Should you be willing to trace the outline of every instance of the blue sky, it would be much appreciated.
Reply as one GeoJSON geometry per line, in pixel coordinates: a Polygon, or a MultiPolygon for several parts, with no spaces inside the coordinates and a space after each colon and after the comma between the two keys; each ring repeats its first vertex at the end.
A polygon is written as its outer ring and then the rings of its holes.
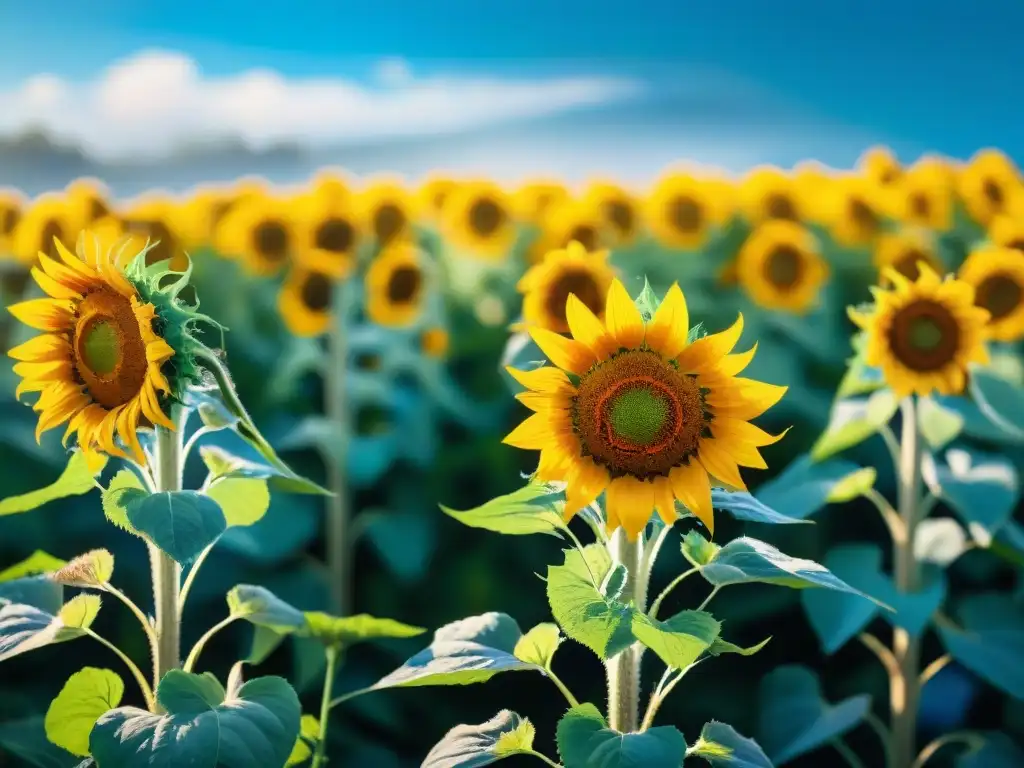
{"type": "Polygon", "coordinates": [[[853,143],[878,139],[913,153],[928,149],[963,158],[982,146],[997,145],[1018,159],[1024,158],[1024,102],[1020,98],[1024,58],[1024,3],[1019,0],[657,0],[520,0],[510,3],[475,0],[360,0],[176,1],[96,0],[92,3],[52,0],[0,0],[0,90],[44,71],[77,82],[94,78],[109,64],[144,49],[158,48],[185,54],[196,61],[206,77],[226,76],[257,67],[273,68],[287,77],[334,76],[365,83],[382,57],[402,57],[417,76],[448,75],[531,78],[577,75],[635,78],[651,86],[644,107],[622,106],[645,116],[644,132],[666,137],[694,122],[693,99],[673,100],[672,92],[703,81],[715,94],[713,127],[740,135],[751,122],[755,131],[762,112],[722,107],[722,103],[755,91],[769,113],[786,113],[785,126],[800,142],[825,133],[836,137],[836,158],[847,159],[853,143]]]}

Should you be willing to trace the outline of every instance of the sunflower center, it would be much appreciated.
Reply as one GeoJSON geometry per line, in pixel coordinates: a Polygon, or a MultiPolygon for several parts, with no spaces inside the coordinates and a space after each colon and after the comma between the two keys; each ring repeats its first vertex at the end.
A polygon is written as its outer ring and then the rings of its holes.
{"type": "Polygon", "coordinates": [[[591,274],[583,270],[567,270],[553,282],[547,296],[546,307],[547,314],[558,321],[562,326],[567,328],[566,321],[566,306],[569,295],[573,294],[589,309],[596,315],[600,316],[603,312],[604,306],[603,296],[598,285],[591,274]]]}
{"type": "Polygon", "coordinates": [[[324,312],[330,305],[332,298],[332,283],[328,276],[318,272],[311,272],[302,283],[300,295],[303,305],[308,309],[314,312],[324,312]]]}
{"type": "Polygon", "coordinates": [[[18,210],[14,208],[7,208],[0,212],[0,235],[8,235],[13,231],[20,219],[20,214],[18,210]]]}
{"type": "Polygon", "coordinates": [[[918,250],[908,250],[894,263],[893,268],[900,274],[912,281],[916,281],[920,276],[920,262],[931,263],[931,260],[928,255],[918,250]]]}
{"type": "Polygon", "coordinates": [[[392,272],[388,285],[387,294],[390,301],[394,303],[406,303],[412,301],[418,293],[422,280],[419,269],[412,266],[401,266],[392,272]]]}
{"type": "Polygon", "coordinates": [[[770,254],[765,264],[764,270],[766,279],[778,288],[791,289],[799,283],[803,270],[803,262],[801,252],[792,245],[783,244],[775,247],[770,254]]]}
{"type": "Polygon", "coordinates": [[[850,201],[849,210],[851,219],[857,228],[863,231],[869,232],[873,232],[878,229],[879,225],[878,218],[873,209],[864,201],[858,198],[854,198],[850,201]]]}
{"type": "Polygon", "coordinates": [[[352,247],[354,239],[354,229],[348,221],[340,218],[330,218],[321,223],[317,228],[314,235],[314,243],[317,248],[334,253],[345,253],[352,247]]]}
{"type": "Polygon", "coordinates": [[[895,169],[887,168],[880,174],[879,181],[884,185],[889,185],[896,181],[899,175],[895,169]]]}
{"type": "Polygon", "coordinates": [[[54,243],[54,237],[63,241],[63,230],[59,222],[49,218],[45,223],[41,230],[41,241],[39,250],[48,256],[54,259],[60,259],[59,254],[54,243]]]}
{"type": "Polygon", "coordinates": [[[579,242],[588,253],[597,250],[598,242],[597,232],[594,227],[587,225],[581,225],[574,228],[567,239],[566,243],[574,241],[579,242]]]}
{"type": "Polygon", "coordinates": [[[1004,195],[1002,187],[998,182],[991,178],[987,178],[983,181],[982,188],[983,194],[988,201],[995,206],[1001,205],[1004,200],[1004,195]]]}
{"type": "Polygon", "coordinates": [[[672,468],[686,463],[696,454],[699,442],[711,420],[704,403],[705,391],[701,389],[697,377],[681,373],[655,353],[647,350],[626,350],[599,364],[582,376],[572,403],[573,428],[580,440],[582,453],[607,469],[612,477],[631,476],[644,479],[668,475],[672,468]]]}
{"type": "Polygon", "coordinates": [[[766,198],[765,209],[769,218],[774,219],[796,221],[798,217],[796,213],[796,209],[792,200],[789,196],[778,193],[773,193],[766,198]]]}
{"type": "Polygon", "coordinates": [[[267,220],[259,223],[255,228],[253,234],[253,240],[255,249],[259,255],[268,261],[276,263],[284,261],[287,256],[289,244],[288,231],[282,222],[274,220],[267,220]]]}
{"type": "Polygon", "coordinates": [[[88,215],[88,222],[91,223],[110,215],[110,211],[107,205],[101,200],[97,198],[90,199],[88,215]]]}
{"type": "Polygon", "coordinates": [[[471,206],[468,217],[470,227],[478,234],[484,236],[492,235],[499,230],[505,219],[504,210],[494,201],[487,198],[476,200],[471,206]]]}
{"type": "Polygon", "coordinates": [[[668,217],[675,228],[682,232],[695,232],[700,230],[703,222],[703,212],[701,206],[692,198],[685,196],[678,196],[673,199],[668,207],[668,217]]]}
{"type": "Polygon", "coordinates": [[[990,312],[992,320],[999,320],[1010,314],[1019,307],[1024,294],[1021,286],[1007,274],[994,274],[984,279],[978,286],[976,290],[976,305],[982,307],[990,312]]]}
{"type": "Polygon", "coordinates": [[[928,218],[931,208],[929,199],[924,193],[917,193],[911,196],[910,203],[910,207],[913,215],[920,218],[928,218]]]}
{"type": "Polygon", "coordinates": [[[146,346],[130,300],[111,290],[99,290],[88,293],[78,305],[78,318],[73,336],[74,366],[79,380],[86,388],[91,398],[101,406],[111,409],[129,402],[139,394],[146,379],[147,369],[146,346]]]}
{"type": "Polygon", "coordinates": [[[401,233],[406,221],[403,211],[396,204],[386,203],[378,208],[373,221],[374,234],[380,244],[385,245],[389,243],[401,233]]]}
{"type": "Polygon", "coordinates": [[[625,202],[620,200],[616,200],[605,203],[605,214],[609,222],[615,227],[617,231],[624,234],[628,234],[633,231],[634,223],[634,219],[633,208],[625,202]]]}
{"type": "Polygon", "coordinates": [[[900,363],[915,372],[939,371],[955,359],[960,345],[960,330],[956,317],[941,303],[926,299],[912,302],[895,313],[889,332],[889,342],[893,354],[900,363]]]}
{"type": "MultiPolygon", "coordinates": [[[[1024,238],[1017,238],[1009,242],[1006,247],[1024,252],[1024,238]]],[[[0,228],[0,232],[2,232],[2,228],[0,228]]]]}

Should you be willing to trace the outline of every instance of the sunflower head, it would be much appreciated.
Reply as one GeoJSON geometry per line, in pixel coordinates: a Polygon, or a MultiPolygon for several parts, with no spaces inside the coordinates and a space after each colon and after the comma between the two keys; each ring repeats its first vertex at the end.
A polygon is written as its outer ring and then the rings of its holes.
{"type": "Polygon", "coordinates": [[[971,252],[959,270],[958,279],[973,287],[975,304],[989,313],[989,319],[986,328],[988,337],[999,341],[1014,342],[1024,338],[1024,256],[1016,249],[994,246],[987,246],[971,252]]]}
{"type": "Polygon", "coordinates": [[[826,218],[831,227],[832,234],[840,244],[850,247],[866,246],[872,244],[885,229],[885,219],[884,215],[886,196],[877,185],[860,177],[848,176],[837,181],[826,204],[828,212],[826,218]]]}
{"type": "Polygon", "coordinates": [[[321,335],[326,331],[331,321],[334,286],[334,277],[328,272],[315,270],[302,265],[296,265],[290,271],[278,295],[278,307],[285,324],[292,334],[302,337],[309,337],[321,335]]]}
{"type": "Polygon", "coordinates": [[[379,248],[386,248],[408,238],[412,230],[413,200],[406,187],[397,180],[382,179],[369,184],[357,197],[362,219],[362,227],[378,244],[379,248]]]}
{"type": "Polygon", "coordinates": [[[423,254],[409,242],[401,241],[380,252],[374,259],[367,270],[365,282],[366,294],[366,312],[371,321],[380,325],[400,327],[411,325],[420,316],[428,288],[423,254]]]}
{"type": "Polygon", "coordinates": [[[423,181],[416,193],[417,211],[423,216],[429,219],[434,219],[442,214],[450,194],[458,188],[460,184],[456,179],[446,175],[431,174],[423,181]]]}
{"type": "Polygon", "coordinates": [[[145,249],[124,265],[124,243],[106,250],[90,232],[81,234],[75,254],[56,241],[57,260],[41,252],[31,274],[48,297],[17,303],[8,309],[19,320],[43,333],[8,352],[18,362],[13,371],[22,378],[16,394],[39,392],[34,408],[39,414],[37,438],[45,431],[68,422],[65,439],[76,434],[79,446],[87,453],[101,452],[146,461],[137,436],[140,428],[156,425],[174,429],[166,410],[172,401],[183,401],[186,388],[202,378],[194,355],[200,344],[194,336],[196,323],[206,319],[178,299],[189,275],[174,275],[158,265],[148,267],[145,249]]]}
{"type": "Polygon", "coordinates": [[[531,328],[531,336],[553,365],[530,371],[507,370],[527,391],[516,397],[535,413],[505,438],[505,443],[521,449],[541,451],[536,479],[566,485],[566,520],[603,494],[608,529],[622,528],[634,541],[656,511],[669,525],[677,518],[676,505],[678,501],[713,530],[711,486],[716,483],[744,489],[739,467],[766,467],[758,448],[778,440],[749,422],[780,399],[785,389],[738,377],[754,353],[730,354],[742,333],[742,317],[728,331],[698,339],[690,336],[686,301],[676,285],[647,320],[617,279],[608,288],[604,322],[573,294],[567,299],[566,310],[571,339],[542,328],[531,328]]]}
{"type": "Polygon", "coordinates": [[[352,198],[328,198],[311,195],[292,204],[292,217],[296,238],[295,261],[310,270],[326,273],[337,279],[348,277],[355,267],[362,236],[359,213],[352,203],[352,198]]]}
{"type": "Polygon", "coordinates": [[[892,217],[907,224],[939,231],[947,231],[953,224],[953,176],[947,164],[938,158],[922,158],[904,173],[899,183],[891,188],[889,198],[892,217]]]}
{"type": "Polygon", "coordinates": [[[588,252],[595,252],[607,247],[611,238],[599,209],[590,201],[579,199],[569,199],[551,206],[543,220],[540,236],[531,245],[529,253],[530,263],[537,263],[550,251],[566,248],[570,242],[577,242],[588,252]]]}
{"type": "Polygon", "coordinates": [[[994,245],[1015,250],[1024,256],[1024,196],[1021,197],[1019,209],[1015,206],[1012,212],[994,217],[989,225],[988,234],[989,239],[994,245]]]}
{"type": "Polygon", "coordinates": [[[876,146],[868,149],[862,154],[857,163],[857,167],[866,178],[877,185],[885,187],[897,184],[901,179],[903,172],[902,166],[889,148],[882,146],[876,146]]]}
{"type": "Polygon", "coordinates": [[[731,188],[710,179],[700,179],[685,173],[675,172],[664,176],[655,183],[644,204],[644,221],[656,239],[664,246],[673,250],[695,250],[704,245],[714,228],[724,222],[732,212],[731,188]]]}
{"type": "Polygon", "coordinates": [[[768,220],[755,228],[740,250],[736,265],[736,276],[741,285],[758,305],[770,309],[777,309],[802,314],[813,308],[821,287],[829,275],[828,265],[820,254],[815,240],[809,231],[795,222],[780,220],[768,220]]]}
{"type": "Polygon", "coordinates": [[[804,201],[793,177],[778,168],[770,166],[761,166],[750,171],[741,183],[738,191],[740,203],[745,217],[754,224],[771,219],[799,222],[808,217],[804,201]]]}
{"type": "Polygon", "coordinates": [[[887,276],[890,270],[895,271],[911,282],[916,281],[920,275],[920,265],[924,264],[933,271],[941,274],[945,273],[945,268],[930,238],[925,235],[922,230],[908,229],[895,233],[882,235],[875,245],[874,260],[879,273],[879,284],[887,288],[892,285],[887,276]]]}
{"type": "Polygon", "coordinates": [[[620,185],[606,181],[593,181],[587,187],[583,197],[601,212],[606,229],[617,245],[627,245],[633,242],[639,234],[640,217],[636,198],[620,185]]]}
{"type": "Polygon", "coordinates": [[[501,259],[507,255],[515,240],[517,232],[511,207],[511,202],[502,189],[496,185],[488,182],[466,182],[450,192],[446,199],[441,219],[442,230],[447,238],[459,247],[478,257],[493,260],[501,259]]]}
{"type": "Polygon", "coordinates": [[[23,209],[9,240],[10,248],[14,256],[25,265],[34,264],[40,251],[53,259],[60,258],[54,244],[56,240],[69,241],[72,233],[78,230],[80,222],[77,208],[71,205],[66,198],[53,195],[43,195],[33,200],[23,209]]]}
{"type": "Polygon", "coordinates": [[[960,195],[971,217],[982,226],[987,226],[993,218],[1005,212],[1024,193],[1020,171],[1004,153],[993,149],[979,151],[960,171],[958,187],[960,195]]]}
{"type": "Polygon", "coordinates": [[[854,323],[866,331],[866,363],[880,369],[889,387],[899,396],[961,393],[965,387],[968,366],[973,363],[984,363],[988,359],[984,341],[989,312],[975,305],[975,290],[968,282],[947,277],[945,281],[926,265],[921,264],[919,277],[912,282],[891,267],[885,274],[893,287],[889,290],[873,288],[875,302],[871,310],[850,309],[849,314],[854,323]]]}
{"type": "Polygon", "coordinates": [[[20,195],[10,191],[0,190],[0,257],[6,256],[11,250],[14,232],[22,216],[24,202],[20,195]]]}
{"type": "Polygon", "coordinates": [[[298,247],[298,242],[292,206],[282,198],[252,190],[235,201],[231,208],[224,216],[216,230],[215,244],[218,251],[241,259],[246,268],[254,274],[264,276],[276,274],[286,266],[298,247]]]}
{"type": "Polygon", "coordinates": [[[113,208],[110,202],[109,190],[99,180],[82,178],[71,183],[67,186],[68,204],[77,209],[77,217],[80,222],[87,226],[98,220],[111,216],[113,212],[113,208]]]}
{"type": "Polygon", "coordinates": [[[512,195],[512,205],[516,217],[523,221],[536,224],[540,224],[552,208],[570,199],[571,195],[568,189],[559,181],[547,179],[535,179],[525,183],[512,195]]]}
{"type": "Polygon", "coordinates": [[[146,254],[149,264],[167,262],[173,270],[182,272],[188,267],[189,257],[185,249],[186,237],[184,233],[186,229],[182,224],[183,215],[181,207],[175,200],[165,196],[159,196],[140,201],[126,209],[120,216],[124,232],[131,237],[139,251],[148,241],[149,245],[146,254]]]}
{"type": "Polygon", "coordinates": [[[313,198],[326,204],[343,203],[349,200],[353,194],[350,185],[341,171],[327,169],[318,173],[312,180],[311,191],[313,198]]]}
{"type": "Polygon", "coordinates": [[[567,333],[569,329],[566,316],[566,306],[569,295],[573,295],[598,317],[604,317],[604,302],[607,291],[615,275],[608,262],[608,251],[588,253],[584,247],[575,241],[564,248],[549,251],[539,264],[532,266],[519,281],[517,289],[524,294],[523,315],[525,323],[560,333],[567,333]]]}

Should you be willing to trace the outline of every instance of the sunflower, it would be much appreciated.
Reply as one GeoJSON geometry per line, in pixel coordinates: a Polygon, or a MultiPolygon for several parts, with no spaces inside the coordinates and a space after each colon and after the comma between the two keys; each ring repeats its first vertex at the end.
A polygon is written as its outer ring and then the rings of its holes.
{"type": "Polygon", "coordinates": [[[310,191],[313,197],[319,200],[338,203],[347,201],[354,195],[342,172],[334,169],[326,169],[321,171],[313,178],[310,191]]]}
{"type": "Polygon", "coordinates": [[[891,216],[907,224],[945,232],[953,225],[953,176],[947,164],[939,158],[922,158],[904,173],[899,183],[893,187],[889,197],[891,216]]]}
{"type": "Polygon", "coordinates": [[[10,248],[14,256],[26,266],[35,263],[38,253],[43,252],[53,260],[59,256],[54,244],[55,240],[68,240],[72,233],[78,230],[80,221],[77,210],[68,204],[67,199],[53,195],[43,195],[33,200],[22,210],[22,214],[14,229],[10,239],[10,248]]]}
{"type": "Polygon", "coordinates": [[[530,223],[541,223],[551,208],[570,199],[571,195],[566,187],[560,182],[548,179],[534,179],[525,183],[513,194],[512,199],[513,208],[517,218],[530,223]]]}
{"type": "Polygon", "coordinates": [[[464,184],[449,194],[441,215],[442,232],[451,242],[473,254],[491,261],[498,260],[507,256],[515,241],[517,233],[509,199],[498,186],[487,182],[473,182],[464,184]]]}
{"type": "Polygon", "coordinates": [[[584,199],[588,201],[601,212],[606,229],[613,238],[613,245],[628,245],[635,240],[640,230],[640,218],[637,201],[633,195],[621,186],[607,181],[593,181],[587,187],[584,193],[584,199]]]}
{"type": "Polygon", "coordinates": [[[384,179],[372,183],[361,192],[358,197],[364,228],[378,243],[379,248],[385,248],[407,238],[411,232],[413,202],[408,191],[399,182],[384,179]]]}
{"type": "MultiPolygon", "coordinates": [[[[989,240],[995,245],[1016,250],[1024,257],[1024,205],[1021,205],[1019,211],[1014,210],[1013,213],[1002,214],[993,218],[989,227],[988,234],[989,240]]],[[[1024,198],[1020,201],[1024,204],[1024,198]]]]}
{"type": "Polygon", "coordinates": [[[447,354],[450,344],[450,338],[448,333],[443,327],[431,327],[423,330],[419,337],[419,345],[424,354],[433,358],[442,358],[447,354]]]}
{"type": "Polygon", "coordinates": [[[347,277],[355,267],[360,240],[359,215],[350,198],[326,197],[312,195],[298,204],[293,204],[297,240],[295,252],[296,260],[308,268],[326,273],[336,279],[347,277]]]}
{"type": "Polygon", "coordinates": [[[553,205],[543,219],[541,235],[530,246],[529,258],[532,263],[537,263],[551,250],[564,249],[572,242],[578,242],[587,252],[595,252],[610,245],[612,239],[599,209],[591,201],[576,199],[569,199],[553,205]]]}
{"type": "Polygon", "coordinates": [[[416,193],[417,207],[421,215],[429,219],[434,219],[441,215],[450,194],[459,187],[459,182],[449,176],[434,174],[430,174],[422,183],[416,193]]]}
{"type": "Polygon", "coordinates": [[[924,263],[929,269],[943,275],[946,270],[931,240],[922,231],[910,229],[895,233],[882,235],[877,241],[874,251],[874,262],[879,271],[879,282],[884,288],[890,285],[887,276],[888,270],[894,270],[908,280],[915,281],[920,275],[920,264],[924,263]]]}
{"type": "Polygon", "coordinates": [[[857,163],[857,167],[868,180],[882,187],[887,187],[898,183],[901,179],[903,172],[902,166],[889,148],[882,146],[876,146],[868,149],[862,154],[857,163]]]}
{"type": "Polygon", "coordinates": [[[842,245],[850,247],[871,245],[883,231],[885,222],[884,212],[885,200],[876,185],[860,177],[848,176],[837,181],[830,196],[826,202],[827,210],[825,217],[830,226],[832,236],[842,245]]]}
{"type": "Polygon", "coordinates": [[[602,319],[604,315],[604,299],[615,275],[608,263],[608,251],[600,251],[589,253],[578,242],[571,242],[565,248],[549,251],[540,263],[531,267],[518,282],[517,289],[524,294],[523,315],[526,324],[559,333],[569,333],[565,309],[568,296],[573,294],[595,315],[602,319]]]}
{"type": "Polygon", "coordinates": [[[978,152],[960,172],[958,182],[959,192],[973,220],[986,227],[994,217],[1007,211],[1013,200],[1023,195],[1021,176],[1019,171],[1007,156],[998,150],[990,149],[978,152]]]}
{"type": "Polygon", "coordinates": [[[871,366],[880,368],[885,380],[897,396],[904,397],[915,393],[924,396],[936,391],[941,394],[958,394],[964,390],[968,364],[987,362],[988,357],[984,342],[989,313],[975,305],[975,290],[969,283],[949,277],[943,280],[930,268],[923,266],[919,277],[913,283],[892,268],[887,271],[886,277],[893,285],[893,289],[872,288],[875,300],[873,310],[867,311],[851,308],[849,314],[854,323],[867,332],[866,363],[871,366]]]}
{"type": "Polygon", "coordinates": [[[13,192],[0,189],[0,258],[10,254],[13,246],[13,233],[22,216],[24,201],[19,195],[13,192]]]}
{"type": "Polygon", "coordinates": [[[752,223],[756,224],[769,219],[778,219],[792,221],[801,221],[807,218],[806,206],[800,189],[793,178],[780,169],[772,166],[760,166],[750,171],[740,185],[738,191],[739,201],[745,216],[752,223]]]}
{"type": "Polygon", "coordinates": [[[815,239],[807,229],[794,222],[782,220],[769,220],[756,227],[741,248],[737,258],[736,273],[739,282],[755,303],[769,309],[777,309],[802,314],[807,312],[814,305],[821,287],[829,275],[828,265],[820,254],[815,239]]]}
{"type": "Polygon", "coordinates": [[[279,293],[278,300],[279,311],[290,332],[297,336],[306,337],[318,336],[324,333],[330,324],[334,285],[332,276],[326,272],[309,269],[303,266],[296,266],[289,273],[279,293]]]}
{"type": "Polygon", "coordinates": [[[78,217],[83,225],[88,226],[94,222],[112,215],[113,210],[109,201],[110,197],[107,188],[99,180],[82,178],[75,181],[68,185],[66,190],[70,205],[78,209],[78,217]]]}
{"type": "Polygon", "coordinates": [[[702,246],[707,240],[713,228],[726,220],[732,212],[731,189],[708,179],[699,179],[684,173],[674,172],[664,176],[655,183],[644,203],[644,221],[654,236],[666,249],[693,250],[702,246]]]}
{"type": "Polygon", "coordinates": [[[972,252],[960,268],[957,278],[973,287],[975,304],[989,313],[987,332],[989,337],[998,341],[1014,342],[1024,338],[1024,258],[1020,252],[1010,248],[987,246],[972,252]]]}
{"type": "Polygon", "coordinates": [[[197,316],[182,307],[176,298],[177,288],[163,290],[146,270],[144,253],[122,268],[118,251],[99,248],[99,242],[88,233],[81,234],[74,255],[58,240],[54,246],[58,259],[39,253],[39,266],[32,268],[32,276],[49,297],[17,303],[8,309],[20,321],[44,333],[8,352],[17,362],[13,370],[22,379],[15,393],[39,392],[34,408],[39,414],[36,435],[68,422],[65,440],[76,433],[79,447],[88,454],[101,452],[146,462],[138,437],[139,428],[154,425],[174,429],[164,410],[170,399],[181,400],[185,385],[200,378],[190,346],[197,344],[191,334],[197,316]],[[128,453],[117,445],[118,438],[128,453]]]}
{"type": "Polygon", "coordinates": [[[216,229],[215,246],[220,253],[240,257],[244,264],[254,275],[268,276],[278,273],[287,264],[299,245],[292,207],[282,198],[265,193],[255,191],[238,199],[216,229]]]}
{"type": "Polygon", "coordinates": [[[420,313],[426,291],[426,279],[421,253],[409,242],[398,242],[381,252],[372,262],[366,273],[365,286],[367,298],[366,311],[371,321],[383,326],[407,326],[413,323],[420,313]]]}
{"type": "Polygon", "coordinates": [[[676,520],[675,503],[678,499],[713,532],[711,485],[717,482],[741,489],[746,488],[738,467],[767,467],[757,449],[779,439],[748,422],[780,400],[786,389],[737,376],[752,359],[754,350],[730,355],[743,330],[742,316],[727,331],[690,342],[688,313],[684,295],[674,284],[647,325],[620,281],[613,281],[607,293],[604,323],[574,295],[568,297],[566,311],[572,339],[542,328],[530,329],[534,340],[553,365],[530,371],[507,370],[527,391],[516,397],[535,412],[504,439],[505,443],[521,449],[541,451],[536,479],[566,484],[566,520],[604,493],[608,529],[623,528],[634,541],[655,510],[668,525],[676,520]]]}
{"type": "Polygon", "coordinates": [[[131,246],[134,250],[133,256],[143,248],[148,240],[150,244],[146,257],[149,265],[167,261],[170,269],[181,272],[188,268],[189,257],[185,249],[185,238],[181,221],[183,217],[178,202],[166,196],[154,196],[136,202],[121,213],[120,217],[124,233],[131,236],[131,246]]]}

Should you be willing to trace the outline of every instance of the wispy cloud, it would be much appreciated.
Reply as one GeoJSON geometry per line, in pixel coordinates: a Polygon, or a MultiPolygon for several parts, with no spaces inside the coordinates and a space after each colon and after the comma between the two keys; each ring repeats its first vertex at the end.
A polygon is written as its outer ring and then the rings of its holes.
{"type": "Polygon", "coordinates": [[[195,61],[178,53],[146,51],[108,67],[94,82],[74,83],[48,74],[35,75],[13,90],[0,91],[0,136],[36,127],[59,139],[74,143],[99,160],[133,157],[159,158],[185,143],[237,137],[255,149],[283,141],[312,146],[353,143],[388,137],[445,135],[564,113],[571,110],[624,100],[643,91],[644,83],[626,77],[571,77],[522,80],[449,76],[418,78],[401,59],[381,61],[374,85],[332,77],[291,79],[271,70],[253,70],[226,77],[205,77],[195,61]]]}

